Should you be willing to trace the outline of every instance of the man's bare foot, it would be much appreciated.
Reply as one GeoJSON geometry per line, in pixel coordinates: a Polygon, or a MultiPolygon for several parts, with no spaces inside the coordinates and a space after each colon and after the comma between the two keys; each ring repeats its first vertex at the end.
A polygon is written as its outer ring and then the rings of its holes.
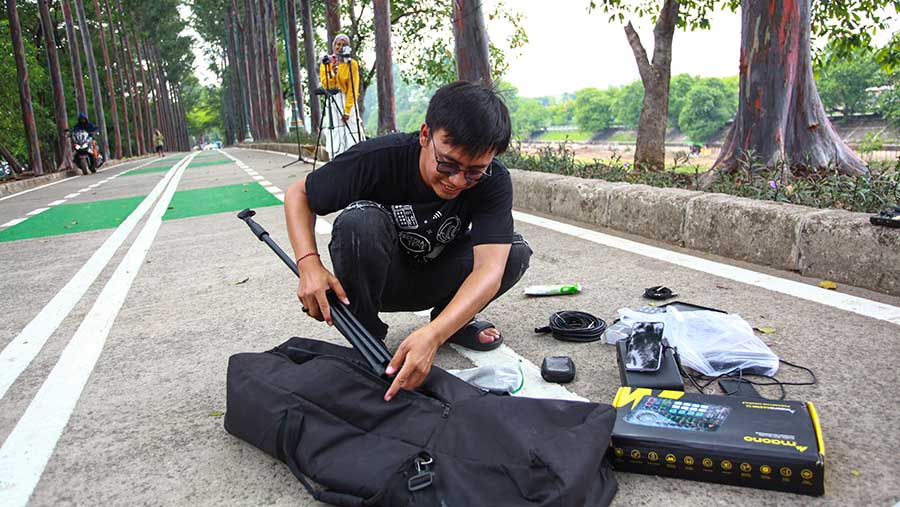
{"type": "Polygon", "coordinates": [[[500,332],[494,327],[490,327],[480,332],[478,338],[479,342],[487,344],[495,341],[500,338],[500,332]]]}

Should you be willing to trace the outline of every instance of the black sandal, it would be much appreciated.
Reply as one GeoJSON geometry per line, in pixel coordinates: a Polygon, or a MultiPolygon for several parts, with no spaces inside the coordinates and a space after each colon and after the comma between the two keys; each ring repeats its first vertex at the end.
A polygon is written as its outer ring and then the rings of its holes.
{"type": "Polygon", "coordinates": [[[450,337],[446,342],[456,344],[469,349],[479,351],[489,351],[498,348],[503,342],[503,338],[502,334],[494,341],[487,343],[483,343],[479,341],[478,336],[483,330],[496,327],[490,322],[473,320],[464,326],[450,337]]]}

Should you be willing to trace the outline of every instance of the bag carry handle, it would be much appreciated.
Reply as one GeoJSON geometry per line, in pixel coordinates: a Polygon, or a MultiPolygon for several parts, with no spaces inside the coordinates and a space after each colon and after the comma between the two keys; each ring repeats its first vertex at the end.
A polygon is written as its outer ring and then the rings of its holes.
{"type": "Polygon", "coordinates": [[[295,409],[287,409],[285,413],[279,433],[278,447],[281,452],[283,459],[293,474],[316,500],[341,507],[361,507],[365,505],[365,499],[357,496],[321,489],[317,489],[312,486],[306,476],[300,469],[295,459],[295,451],[299,447],[300,433],[302,428],[303,412],[295,409]]]}

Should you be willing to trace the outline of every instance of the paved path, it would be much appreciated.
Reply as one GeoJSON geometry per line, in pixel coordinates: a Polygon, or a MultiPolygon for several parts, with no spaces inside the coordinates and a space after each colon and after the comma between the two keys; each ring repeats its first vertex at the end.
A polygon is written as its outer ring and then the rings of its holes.
{"type": "MultiPolygon", "coordinates": [[[[92,175],[73,178],[0,201],[0,293],[4,317],[0,329],[0,505],[315,505],[285,466],[227,434],[222,427],[226,360],[231,353],[268,349],[294,334],[344,343],[336,331],[304,317],[294,295],[296,281],[278,259],[235,218],[236,210],[252,206],[275,240],[288,247],[281,204],[285,187],[312,168],[304,163],[281,168],[294,157],[251,150],[229,149],[132,162],[92,175]]],[[[763,338],[785,359],[815,368],[818,386],[788,388],[789,398],[814,401],[822,421],[827,451],[827,496],[818,498],[621,473],[616,505],[891,505],[900,499],[896,476],[900,405],[900,326],[893,319],[900,311],[899,299],[842,286],[840,292],[855,295],[853,312],[836,308],[832,293],[795,285],[818,283],[794,275],[625,238],[581,224],[564,224],[547,217],[516,213],[517,227],[536,250],[521,286],[578,281],[585,287],[580,296],[528,300],[516,289],[493,304],[485,314],[505,333],[507,347],[489,354],[462,354],[450,348],[440,350],[436,363],[449,368],[524,358],[528,377],[525,394],[611,401],[619,383],[613,348],[606,345],[561,343],[532,331],[557,309],[579,309],[612,321],[617,307],[640,307],[642,288],[663,283],[678,290],[679,299],[738,313],[755,326],[776,328],[763,338]],[[533,366],[549,355],[572,355],[578,367],[578,378],[564,389],[535,380],[533,366]],[[799,286],[806,297],[792,296],[799,286]]],[[[387,315],[391,348],[427,317],[407,313],[387,315]]],[[[329,227],[323,221],[318,230],[319,251],[327,251],[329,227]]],[[[783,380],[801,380],[803,375],[784,369],[783,380]]]]}

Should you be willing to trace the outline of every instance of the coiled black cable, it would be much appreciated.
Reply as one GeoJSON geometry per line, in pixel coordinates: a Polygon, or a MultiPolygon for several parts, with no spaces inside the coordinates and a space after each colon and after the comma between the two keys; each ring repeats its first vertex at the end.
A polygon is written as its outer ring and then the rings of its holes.
{"type": "Polygon", "coordinates": [[[577,311],[560,311],[551,315],[548,326],[535,328],[535,333],[545,333],[552,332],[552,336],[557,340],[573,342],[591,342],[600,340],[607,326],[605,321],[585,312],[577,311]]]}

